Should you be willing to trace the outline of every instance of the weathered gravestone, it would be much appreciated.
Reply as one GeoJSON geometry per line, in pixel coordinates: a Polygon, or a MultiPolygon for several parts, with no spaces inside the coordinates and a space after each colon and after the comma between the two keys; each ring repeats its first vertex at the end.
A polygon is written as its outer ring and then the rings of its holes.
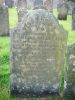
{"type": "Polygon", "coordinates": [[[75,96],[75,43],[74,43],[68,47],[67,54],[67,62],[68,68],[67,66],[67,71],[66,84],[65,95],[71,96],[75,96]]]}
{"type": "Polygon", "coordinates": [[[62,71],[64,64],[64,59],[66,47],[67,41],[67,32],[62,28],[64,27],[60,26],[58,22],[54,16],[48,11],[40,8],[41,9],[36,9],[31,12],[27,13],[23,18],[22,22],[20,22],[18,26],[15,30],[14,33],[11,34],[11,94],[12,96],[31,97],[40,97],[52,95],[59,95],[60,93],[60,82],[62,71]]]}
{"type": "Polygon", "coordinates": [[[75,30],[75,7],[72,12],[72,29],[75,30]]]}
{"type": "Polygon", "coordinates": [[[8,8],[5,6],[0,5],[0,36],[4,36],[9,34],[9,21],[8,8]]]}
{"type": "Polygon", "coordinates": [[[60,3],[62,4],[59,3],[57,7],[58,15],[58,19],[61,20],[67,20],[68,8],[68,4],[66,3],[60,3]]]}

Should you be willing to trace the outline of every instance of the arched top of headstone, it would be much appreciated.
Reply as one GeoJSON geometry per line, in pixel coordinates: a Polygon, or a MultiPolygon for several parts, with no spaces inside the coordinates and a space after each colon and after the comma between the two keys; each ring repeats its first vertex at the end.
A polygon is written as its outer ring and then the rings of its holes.
{"type": "MultiPolygon", "coordinates": [[[[46,24],[46,23],[49,23],[50,27],[55,27],[58,28],[58,31],[60,31],[63,30],[62,32],[64,31],[64,28],[62,26],[59,25],[59,23],[57,20],[50,12],[44,9],[36,9],[36,10],[33,10],[33,12],[29,12],[27,14],[25,14],[25,16],[23,16],[22,22],[20,22],[20,24],[21,26],[25,26],[26,24],[27,26],[30,25],[31,26],[32,25],[33,26],[33,24],[35,24],[38,25],[38,27],[40,27],[39,23],[40,24],[40,21],[41,23],[45,23],[46,24]],[[43,19],[45,20],[43,21],[43,19]],[[45,23],[45,22],[47,22],[45,23]],[[44,18],[43,17],[44,17],[44,18]],[[22,24],[22,25],[21,24],[22,24]],[[28,25],[27,24],[28,24],[28,25]]],[[[22,27],[19,28],[20,30],[22,27]]],[[[65,34],[65,33],[62,33],[65,34]]],[[[35,26],[36,27],[36,26],[35,26]]],[[[29,27],[30,28],[30,27],[29,27]]],[[[53,30],[54,31],[54,30],[53,30]]]]}

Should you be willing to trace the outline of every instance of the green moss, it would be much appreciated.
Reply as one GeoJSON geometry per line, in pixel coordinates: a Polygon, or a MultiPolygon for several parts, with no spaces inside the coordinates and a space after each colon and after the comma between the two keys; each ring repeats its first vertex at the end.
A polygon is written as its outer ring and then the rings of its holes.
{"type": "Polygon", "coordinates": [[[10,28],[12,28],[16,27],[18,20],[17,11],[16,13],[16,8],[10,8],[9,11],[9,22],[10,28]]]}

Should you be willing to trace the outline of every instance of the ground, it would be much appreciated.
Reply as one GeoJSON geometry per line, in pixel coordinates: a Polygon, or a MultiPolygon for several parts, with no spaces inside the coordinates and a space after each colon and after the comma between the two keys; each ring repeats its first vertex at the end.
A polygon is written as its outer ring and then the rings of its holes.
{"type": "MultiPolygon", "coordinates": [[[[11,99],[9,90],[10,86],[10,37],[0,37],[0,100],[23,100],[21,99],[16,98],[12,98],[11,99]]],[[[69,15],[67,21],[59,21],[60,24],[64,26],[63,27],[68,31],[68,40],[67,45],[68,45],[72,44],[75,40],[75,31],[72,31],[72,24],[71,20],[72,22],[72,17],[70,16],[69,15]]],[[[18,21],[17,18],[17,14],[15,8],[11,9],[9,9],[9,19],[10,29],[14,29],[12,28],[16,27],[18,21]]],[[[54,15],[57,16],[56,10],[54,10],[54,15]]],[[[51,99],[50,98],[47,100],[59,100],[57,99],[52,99],[54,98],[51,99]]],[[[68,100],[70,99],[65,99],[68,100]]],[[[53,97],[55,98],[57,97],[53,97]]],[[[31,100],[33,100],[32,98],[31,100]]],[[[36,100],[35,98],[34,100],[36,100]]]]}

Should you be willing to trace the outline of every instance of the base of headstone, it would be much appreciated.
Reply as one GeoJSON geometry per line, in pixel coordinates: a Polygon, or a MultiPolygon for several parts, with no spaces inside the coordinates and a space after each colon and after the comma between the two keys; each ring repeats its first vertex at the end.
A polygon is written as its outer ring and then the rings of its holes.
{"type": "MultiPolygon", "coordinates": [[[[34,97],[38,98],[39,97],[43,97],[56,96],[60,96],[59,92],[59,88],[58,90],[53,89],[55,90],[50,90],[49,88],[42,92],[41,91],[42,89],[40,87],[40,90],[36,92],[35,91],[34,89],[33,91],[34,87],[31,87],[33,88],[29,90],[23,89],[22,90],[23,86],[22,85],[21,89],[18,89],[17,86],[14,86],[12,90],[11,88],[11,93],[10,91],[11,96],[16,97],[29,98],[34,97]],[[21,90],[21,91],[20,92],[20,90],[21,90]]],[[[39,88],[39,87],[38,86],[38,88],[39,88]]]]}
{"type": "Polygon", "coordinates": [[[67,15],[63,15],[62,17],[62,15],[58,15],[58,19],[61,20],[67,20],[67,15]]]}

